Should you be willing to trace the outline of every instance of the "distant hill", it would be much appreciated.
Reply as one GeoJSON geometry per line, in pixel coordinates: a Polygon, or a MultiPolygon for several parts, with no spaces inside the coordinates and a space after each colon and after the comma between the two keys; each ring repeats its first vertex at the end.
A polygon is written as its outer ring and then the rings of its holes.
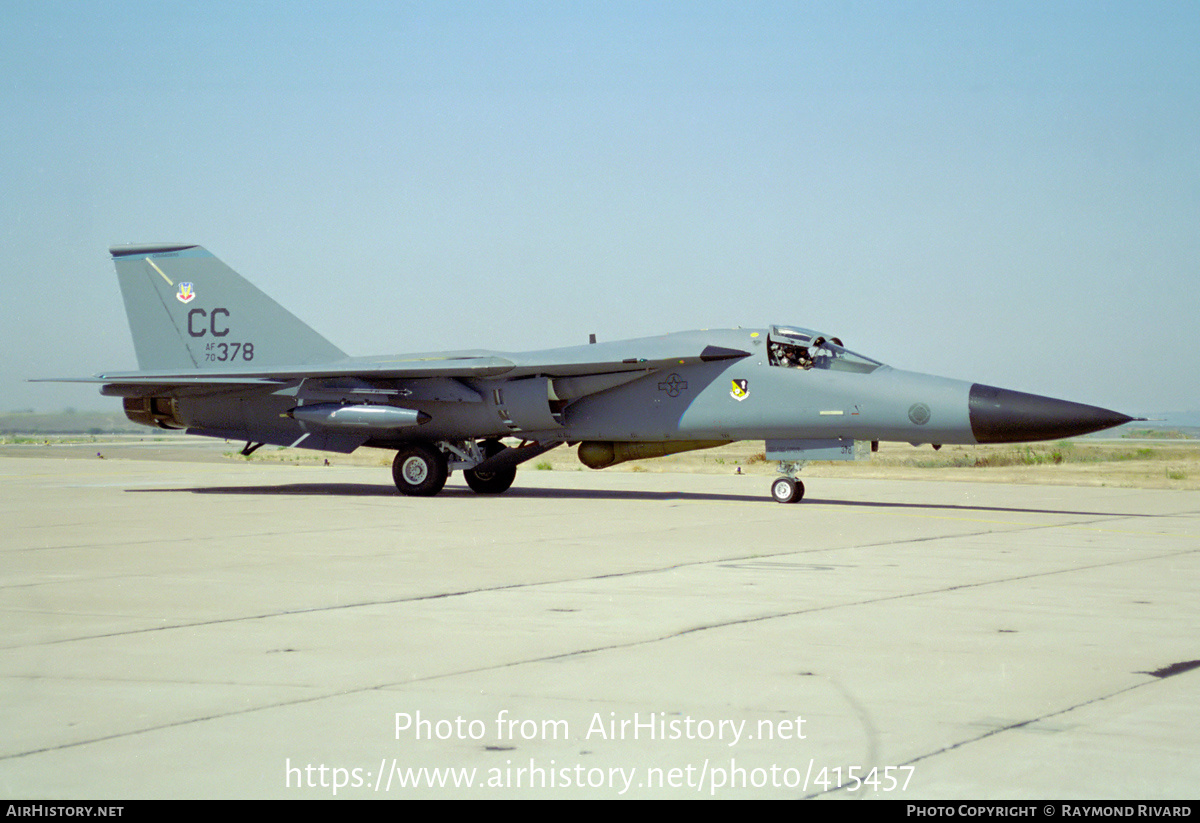
{"type": "Polygon", "coordinates": [[[0,413],[0,435],[26,434],[96,434],[119,433],[144,433],[148,431],[147,427],[133,423],[121,412],[79,412],[68,410],[55,413],[42,413],[27,411],[0,413]]]}
{"type": "Polygon", "coordinates": [[[1169,412],[1157,413],[1149,416],[1155,418],[1152,424],[1156,427],[1185,428],[1200,428],[1200,411],[1188,411],[1184,412],[1169,412]]]}
{"type": "Polygon", "coordinates": [[[1200,439],[1200,410],[1189,412],[1161,412],[1148,414],[1148,420],[1131,422],[1116,428],[1093,433],[1089,437],[1105,439],[1116,437],[1131,438],[1200,439]]]}

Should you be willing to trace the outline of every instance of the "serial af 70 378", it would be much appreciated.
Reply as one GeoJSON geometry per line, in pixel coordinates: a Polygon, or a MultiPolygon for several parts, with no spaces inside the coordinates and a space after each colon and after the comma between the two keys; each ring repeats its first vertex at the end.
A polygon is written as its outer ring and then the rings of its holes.
{"type": "Polygon", "coordinates": [[[838,338],[790,324],[691,332],[522,353],[475,350],[351,358],[201,247],[187,243],[111,247],[141,371],[102,374],[81,380],[102,384],[102,394],[123,397],[126,416],[138,423],[200,435],[246,441],[243,455],[268,444],[350,453],[362,445],[395,450],[393,478],[402,494],[437,495],[453,470],[462,470],[469,487],[480,494],[501,494],[512,485],[519,464],[563,443],[577,444],[580,461],[593,469],[748,439],[765,440],[767,460],[780,461],[780,475],[770,487],[773,499],[786,503],[801,499],[805,487],[794,475],[807,460],[860,459],[880,440],[941,444],[1016,442],[1062,438],[1120,425],[1134,418],[1103,408],[896,369],[845,348],[838,338]]]}

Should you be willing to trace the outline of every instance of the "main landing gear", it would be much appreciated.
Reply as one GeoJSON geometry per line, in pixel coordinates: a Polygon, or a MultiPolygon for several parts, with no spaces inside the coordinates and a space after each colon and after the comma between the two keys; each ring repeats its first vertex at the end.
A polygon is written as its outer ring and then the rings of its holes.
{"type": "Polygon", "coordinates": [[[411,496],[432,496],[441,491],[449,475],[448,461],[445,453],[431,445],[422,443],[413,443],[398,450],[393,462],[393,479],[400,493],[411,496]]]}
{"type": "MultiPolygon", "coordinates": [[[[507,468],[503,468],[493,471],[480,472],[474,469],[464,469],[464,477],[469,487],[478,494],[500,494],[508,490],[514,482],[517,469],[514,465],[507,468]]],[[[482,443],[482,450],[485,459],[490,458],[504,451],[505,447],[497,440],[487,440],[482,443]]]]}
{"type": "Polygon", "coordinates": [[[532,442],[508,448],[496,438],[481,441],[462,441],[416,442],[403,445],[398,449],[393,462],[393,479],[399,491],[407,496],[431,496],[439,494],[453,470],[461,470],[468,486],[477,493],[495,495],[507,491],[515,480],[518,464],[534,457],[554,447],[557,443],[543,444],[532,442]]]}

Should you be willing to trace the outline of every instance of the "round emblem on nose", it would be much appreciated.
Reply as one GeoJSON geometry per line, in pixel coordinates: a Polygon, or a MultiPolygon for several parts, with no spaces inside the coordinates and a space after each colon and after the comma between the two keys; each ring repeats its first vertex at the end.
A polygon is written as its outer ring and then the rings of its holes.
{"type": "Polygon", "coordinates": [[[908,411],[908,416],[911,422],[917,425],[923,425],[927,423],[931,416],[931,411],[929,406],[924,403],[914,403],[908,411]]]}

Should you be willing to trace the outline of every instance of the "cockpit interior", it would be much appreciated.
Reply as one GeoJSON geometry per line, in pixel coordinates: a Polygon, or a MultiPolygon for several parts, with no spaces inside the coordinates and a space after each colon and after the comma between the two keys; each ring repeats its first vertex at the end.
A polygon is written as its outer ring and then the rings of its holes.
{"type": "Polygon", "coordinates": [[[862,373],[869,373],[880,367],[881,363],[846,349],[839,338],[796,326],[772,325],[768,337],[768,363],[773,366],[805,370],[816,369],[862,373]]]}

